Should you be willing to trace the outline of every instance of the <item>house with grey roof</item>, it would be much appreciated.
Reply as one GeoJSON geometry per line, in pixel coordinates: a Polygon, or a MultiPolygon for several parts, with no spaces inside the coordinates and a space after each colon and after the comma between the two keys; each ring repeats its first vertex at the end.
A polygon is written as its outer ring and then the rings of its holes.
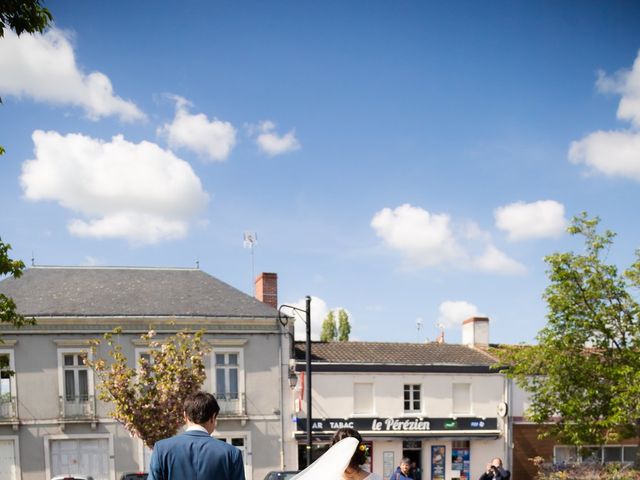
{"type": "Polygon", "coordinates": [[[0,292],[14,298],[19,313],[36,319],[36,324],[18,329],[10,325],[0,325],[0,352],[14,376],[3,370],[0,385],[0,479],[46,480],[58,474],[76,473],[92,475],[95,480],[116,480],[124,472],[142,471],[147,467],[150,454],[139,439],[131,438],[122,426],[108,416],[110,406],[96,399],[95,380],[92,370],[85,365],[89,340],[121,326],[120,343],[132,366],[150,348],[139,337],[153,327],[160,339],[184,329],[205,329],[205,338],[212,349],[206,359],[207,377],[203,388],[215,394],[222,407],[215,436],[238,447],[243,453],[247,480],[261,480],[268,470],[287,468],[282,438],[291,434],[290,402],[283,402],[290,347],[288,334],[278,320],[277,303],[277,275],[261,274],[256,281],[256,299],[198,269],[89,267],[38,267],[27,268],[20,279],[9,278],[0,281],[0,292]]]}
{"type": "MultiPolygon", "coordinates": [[[[347,342],[313,342],[311,349],[312,373],[312,418],[313,458],[319,456],[327,447],[330,438],[338,428],[346,426],[357,429],[362,435],[370,453],[370,469],[387,479],[403,457],[409,457],[414,463],[413,479],[418,480],[433,480],[478,478],[493,457],[501,457],[509,464],[509,433],[506,404],[509,395],[506,379],[494,366],[497,360],[488,353],[488,318],[476,317],[466,321],[463,327],[463,344],[431,343],[347,342]]],[[[306,443],[307,419],[306,404],[297,385],[295,404],[296,428],[294,439],[298,446],[300,463],[304,465],[306,443]]],[[[306,353],[305,343],[295,342],[295,368],[299,376],[304,376],[306,353]]]]}

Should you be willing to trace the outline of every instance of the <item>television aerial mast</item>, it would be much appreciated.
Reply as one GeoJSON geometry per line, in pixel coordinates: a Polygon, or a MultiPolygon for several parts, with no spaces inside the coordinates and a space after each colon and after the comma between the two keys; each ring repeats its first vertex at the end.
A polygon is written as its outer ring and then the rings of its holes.
{"type": "Polygon", "coordinates": [[[250,291],[252,291],[255,297],[255,265],[254,248],[257,244],[257,233],[255,232],[245,231],[243,244],[244,248],[250,249],[251,253],[251,287],[250,291]]]}

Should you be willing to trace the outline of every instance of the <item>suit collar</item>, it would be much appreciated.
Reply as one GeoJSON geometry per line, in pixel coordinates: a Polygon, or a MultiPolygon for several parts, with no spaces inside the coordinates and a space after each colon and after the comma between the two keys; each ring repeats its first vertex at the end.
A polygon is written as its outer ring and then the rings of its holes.
{"type": "Polygon", "coordinates": [[[198,430],[191,430],[183,432],[183,435],[198,436],[206,437],[210,437],[210,436],[207,432],[198,430]]]}

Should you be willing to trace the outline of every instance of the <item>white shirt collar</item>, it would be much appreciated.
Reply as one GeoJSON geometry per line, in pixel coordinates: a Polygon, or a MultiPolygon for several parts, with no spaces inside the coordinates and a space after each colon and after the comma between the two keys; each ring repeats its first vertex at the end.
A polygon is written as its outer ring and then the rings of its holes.
{"type": "Polygon", "coordinates": [[[205,428],[200,425],[199,425],[195,424],[197,425],[192,425],[188,427],[187,427],[186,431],[201,431],[207,433],[209,436],[209,434],[205,428]]]}

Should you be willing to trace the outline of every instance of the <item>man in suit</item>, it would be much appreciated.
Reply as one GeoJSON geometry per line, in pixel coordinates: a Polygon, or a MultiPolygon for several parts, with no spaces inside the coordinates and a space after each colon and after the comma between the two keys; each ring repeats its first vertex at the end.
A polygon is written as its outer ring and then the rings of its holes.
{"type": "Polygon", "coordinates": [[[148,480],[187,480],[194,479],[245,480],[243,460],[240,450],[222,441],[211,437],[216,425],[216,421],[220,408],[213,395],[205,392],[196,392],[186,399],[184,405],[184,414],[187,430],[181,434],[157,442],[154,447],[151,459],[148,480]]]}

